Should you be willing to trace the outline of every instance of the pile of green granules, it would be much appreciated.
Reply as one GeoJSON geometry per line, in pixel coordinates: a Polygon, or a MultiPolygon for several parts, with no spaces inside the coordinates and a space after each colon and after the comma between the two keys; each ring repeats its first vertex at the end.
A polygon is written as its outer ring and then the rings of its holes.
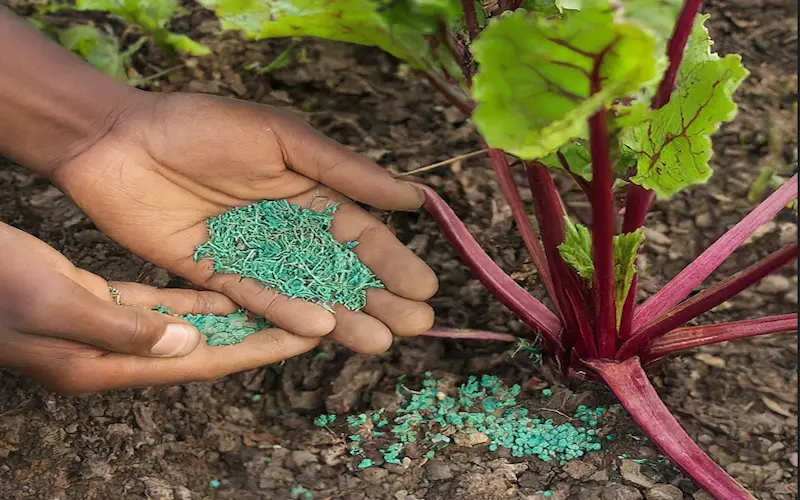
{"type": "MultiPolygon", "coordinates": [[[[329,204],[321,213],[280,201],[263,201],[230,210],[207,221],[209,240],[197,247],[194,256],[195,261],[209,259],[213,261],[215,273],[227,273],[255,279],[288,297],[306,300],[320,305],[331,311],[333,306],[339,304],[352,310],[359,310],[366,306],[366,289],[384,287],[371,270],[361,262],[353,250],[359,242],[340,243],[330,233],[333,215],[340,204],[329,204]]],[[[237,344],[250,334],[272,326],[262,318],[249,319],[242,310],[224,317],[211,314],[199,315],[179,315],[206,335],[208,344],[213,346],[237,344]]],[[[165,308],[157,307],[160,312],[169,313],[165,308]]]]}
{"type": "Polygon", "coordinates": [[[384,287],[371,270],[361,262],[353,250],[357,242],[340,243],[330,233],[333,215],[340,204],[329,204],[321,213],[281,201],[263,201],[230,210],[208,220],[209,240],[198,247],[193,255],[196,261],[213,259],[215,273],[229,273],[258,280],[266,286],[292,298],[298,298],[313,302],[330,310],[336,303],[353,310],[360,310],[366,305],[366,289],[384,287]]]}
{"type": "MultiPolygon", "coordinates": [[[[506,447],[514,457],[534,456],[544,461],[564,463],[592,451],[600,450],[602,439],[595,428],[604,412],[603,408],[592,409],[582,405],[577,408],[574,417],[581,425],[570,423],[556,424],[553,420],[540,418],[530,414],[517,399],[521,389],[518,385],[507,387],[495,376],[485,375],[478,377],[472,376],[451,395],[444,394],[439,382],[426,373],[419,390],[412,390],[398,385],[398,392],[404,395],[403,403],[391,419],[383,409],[346,417],[339,425],[346,424],[349,434],[349,450],[354,459],[353,468],[363,469],[372,466],[377,456],[369,457],[365,447],[376,448],[385,463],[402,464],[410,459],[404,457],[403,451],[410,442],[427,450],[424,456],[430,458],[461,436],[479,433],[481,441],[487,444],[490,452],[506,447]]],[[[337,424],[337,415],[320,415],[314,422],[318,426],[330,429],[337,424]]]]}

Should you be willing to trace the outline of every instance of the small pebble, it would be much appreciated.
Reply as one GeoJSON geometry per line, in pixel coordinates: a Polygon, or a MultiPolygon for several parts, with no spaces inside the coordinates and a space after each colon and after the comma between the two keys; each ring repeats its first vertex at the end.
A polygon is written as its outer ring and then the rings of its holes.
{"type": "Polygon", "coordinates": [[[695,223],[696,227],[701,228],[709,228],[712,224],[712,219],[710,214],[708,212],[699,214],[695,218],[695,223]]]}
{"type": "Polygon", "coordinates": [[[791,289],[791,281],[786,277],[778,274],[774,274],[765,277],[758,283],[757,290],[763,293],[774,295],[780,294],[784,294],[791,289]]]}
{"type": "Polygon", "coordinates": [[[683,492],[678,487],[671,484],[655,484],[652,488],[648,489],[645,495],[645,500],[683,500],[683,492]]]}

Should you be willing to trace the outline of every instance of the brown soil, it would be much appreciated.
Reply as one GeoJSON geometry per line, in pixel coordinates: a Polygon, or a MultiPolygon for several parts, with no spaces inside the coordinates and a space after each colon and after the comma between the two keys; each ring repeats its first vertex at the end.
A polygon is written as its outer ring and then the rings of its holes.
{"type": "MultiPolygon", "coordinates": [[[[341,438],[312,426],[311,419],[322,412],[351,412],[390,405],[400,375],[411,385],[426,370],[461,381],[469,374],[494,373],[508,383],[525,382],[538,369],[523,356],[511,357],[509,347],[423,338],[399,341],[382,357],[357,356],[331,344],[283,364],[230,376],[217,382],[125,391],[68,400],[44,390],[32,381],[3,372],[0,387],[0,499],[285,499],[292,487],[302,486],[315,493],[314,498],[381,499],[463,499],[543,498],[537,490],[553,490],[553,499],[657,499],[704,498],[691,481],[667,464],[624,412],[614,405],[604,424],[617,437],[603,450],[561,467],[491,452],[484,446],[447,448],[433,460],[415,459],[408,469],[384,466],[348,473],[341,438]],[[643,465],[619,457],[648,459],[643,465]]],[[[214,57],[180,62],[148,47],[136,57],[135,68],[143,76],[184,64],[151,84],[152,90],[209,92],[298,109],[320,130],[395,171],[408,170],[478,148],[471,126],[424,83],[386,55],[369,48],[308,41],[301,44],[307,60],[263,76],[245,69],[252,62],[267,64],[287,45],[285,41],[246,43],[233,34],[219,35],[214,19],[198,9],[173,24],[213,47],[214,57]]],[[[789,0],[712,1],[712,32],[720,52],[740,52],[752,74],[740,90],[741,116],[717,135],[714,178],[709,184],[656,205],[650,217],[643,294],[651,293],[750,209],[744,195],[760,167],[773,160],[788,170],[796,167],[797,3],[789,0]]],[[[672,359],[653,379],[661,395],[693,437],[738,480],[762,500],[795,498],[797,489],[797,337],[781,335],[704,348],[672,359]]],[[[108,240],[56,189],[18,166],[0,162],[0,219],[53,244],[77,265],[113,280],[136,280],[160,286],[182,286],[180,281],[140,260],[108,240]]],[[[441,291],[432,301],[441,325],[517,332],[522,326],[473,279],[425,214],[392,214],[390,225],[440,275],[441,291]]],[[[542,298],[542,293],[484,159],[475,159],[424,176],[446,197],[497,262],[542,298]]],[[[794,311],[797,304],[796,265],[776,279],[747,292],[702,318],[705,323],[794,311]]],[[[792,216],[781,216],[724,264],[713,279],[724,277],[797,236],[792,216]]],[[[567,395],[611,406],[614,400],[601,391],[557,386],[548,401],[528,383],[522,394],[533,408],[567,409],[567,395]]],[[[588,206],[566,179],[557,179],[568,205],[582,217],[588,206]]],[[[122,34],[122,25],[99,15],[71,15],[58,19],[92,19],[122,34]]],[[[11,5],[26,14],[29,4],[11,5]]]]}

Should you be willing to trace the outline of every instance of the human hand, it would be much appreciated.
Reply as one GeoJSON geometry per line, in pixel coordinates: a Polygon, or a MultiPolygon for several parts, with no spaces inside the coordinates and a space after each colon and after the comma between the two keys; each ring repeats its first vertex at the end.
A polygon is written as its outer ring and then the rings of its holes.
{"type": "Polygon", "coordinates": [[[318,344],[318,339],[295,336],[277,328],[251,334],[241,344],[210,348],[202,339],[202,335],[188,323],[177,318],[149,310],[156,305],[163,305],[180,314],[229,314],[238,308],[224,295],[209,291],[158,289],[135,283],[109,283],[100,277],[75,267],[61,254],[43,242],[21,231],[0,223],[0,254],[3,264],[0,268],[0,366],[17,370],[67,394],[82,394],[117,388],[163,385],[218,378],[228,374],[277,362],[310,350],[318,344]],[[118,290],[123,305],[115,305],[109,286],[118,290]],[[225,355],[217,355],[222,348],[225,355]]]}
{"type": "Polygon", "coordinates": [[[381,353],[390,346],[393,334],[404,336],[421,334],[432,326],[433,310],[424,303],[438,288],[436,277],[427,265],[396,239],[386,226],[355,204],[351,199],[382,209],[412,210],[420,207],[424,198],[411,184],[395,179],[376,165],[322,135],[284,111],[236,100],[196,94],[138,94],[114,119],[114,123],[99,140],[78,155],[57,166],[49,175],[106,234],[138,255],[201,286],[224,293],[238,303],[284,329],[300,336],[313,337],[326,335],[360,353],[381,353]],[[387,287],[368,290],[366,307],[358,313],[337,305],[334,316],[318,305],[282,296],[253,280],[213,273],[211,262],[193,262],[194,249],[208,238],[206,220],[231,208],[262,200],[286,199],[293,204],[318,208],[329,202],[343,201],[335,215],[331,232],[338,241],[360,241],[354,251],[387,287]]]}

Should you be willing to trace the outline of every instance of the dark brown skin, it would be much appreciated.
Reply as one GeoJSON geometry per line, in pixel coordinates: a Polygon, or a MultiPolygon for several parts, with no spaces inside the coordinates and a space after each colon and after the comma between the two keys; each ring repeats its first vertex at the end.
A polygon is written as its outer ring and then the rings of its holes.
{"type": "Polygon", "coordinates": [[[424,198],[412,185],[394,178],[378,166],[325,137],[285,111],[235,100],[195,94],[156,94],[136,90],[107,77],[0,9],[0,117],[0,153],[47,177],[79,206],[103,232],[136,254],[213,292],[157,290],[134,284],[116,284],[126,305],[172,305],[177,312],[231,312],[238,303],[280,327],[249,338],[240,346],[209,348],[191,327],[174,338],[165,339],[166,323],[176,321],[136,307],[108,307],[112,299],[102,279],[75,268],[49,246],[4,225],[0,227],[0,284],[0,359],[0,365],[16,367],[67,392],[93,392],[109,388],[165,384],[212,378],[292,357],[313,348],[324,334],[359,353],[376,354],[388,349],[393,335],[408,336],[421,334],[433,324],[433,310],[424,302],[438,290],[435,274],[375,218],[356,205],[352,199],[385,210],[416,210],[424,198]],[[317,305],[279,295],[252,280],[212,274],[210,262],[195,263],[192,257],[195,247],[207,239],[206,218],[261,199],[279,200],[316,208],[330,201],[343,201],[335,216],[331,233],[341,241],[359,240],[355,251],[387,287],[369,291],[365,310],[356,313],[339,307],[334,315],[317,305]],[[8,266],[5,262],[40,255],[36,266],[8,266]],[[5,304],[32,304],[38,307],[10,307],[5,304]],[[163,338],[162,349],[150,350],[163,338]]]}

